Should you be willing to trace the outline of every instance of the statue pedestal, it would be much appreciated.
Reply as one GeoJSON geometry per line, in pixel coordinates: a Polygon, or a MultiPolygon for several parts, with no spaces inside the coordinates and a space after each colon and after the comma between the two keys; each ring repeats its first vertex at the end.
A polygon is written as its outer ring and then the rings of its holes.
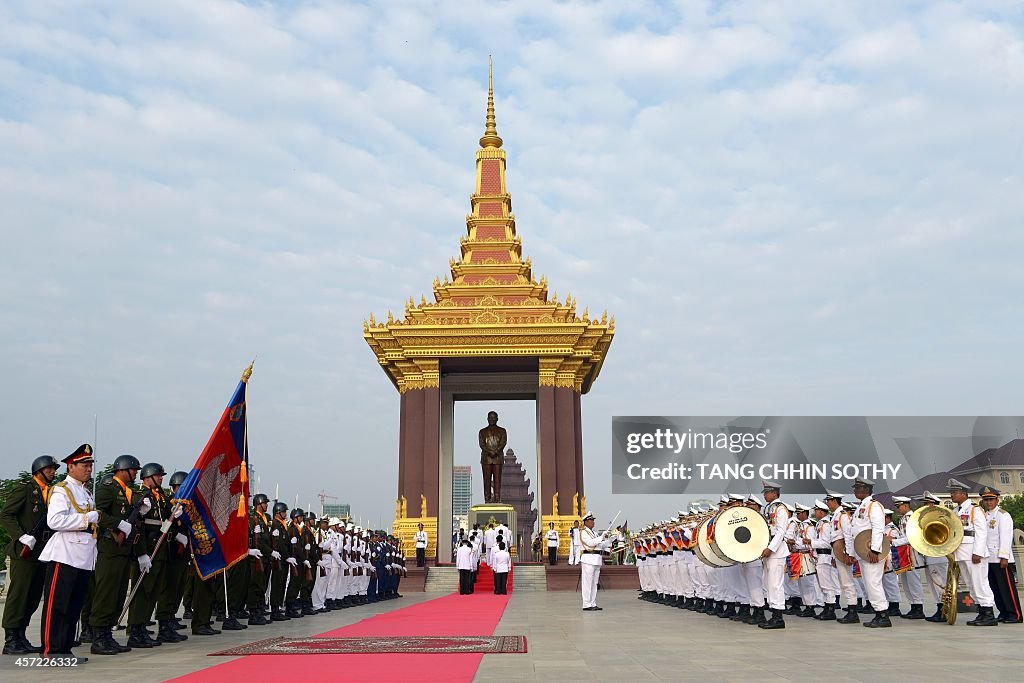
{"type": "Polygon", "coordinates": [[[473,524],[478,524],[482,530],[486,530],[489,524],[493,522],[496,526],[503,523],[511,531],[511,539],[507,539],[509,552],[515,555],[515,540],[517,531],[516,522],[516,511],[512,505],[500,503],[491,503],[471,506],[468,517],[469,530],[473,524]]]}

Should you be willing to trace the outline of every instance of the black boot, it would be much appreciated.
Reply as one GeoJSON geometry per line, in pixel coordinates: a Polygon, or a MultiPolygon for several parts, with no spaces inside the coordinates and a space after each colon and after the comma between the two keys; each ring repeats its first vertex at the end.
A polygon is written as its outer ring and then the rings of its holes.
{"type": "Polygon", "coordinates": [[[268,625],[270,623],[267,619],[263,617],[260,610],[256,609],[249,611],[248,626],[268,625]]]}
{"type": "Polygon", "coordinates": [[[892,616],[899,617],[905,616],[901,612],[900,607],[898,602],[888,602],[889,606],[887,612],[887,616],[894,617],[892,616]]]}
{"type": "Polygon", "coordinates": [[[873,628],[887,628],[893,626],[886,611],[874,611],[875,617],[869,622],[863,624],[864,627],[873,628]]]}
{"type": "Polygon", "coordinates": [[[162,643],[174,643],[181,642],[187,638],[187,636],[179,635],[170,622],[165,620],[160,622],[159,628],[157,636],[157,640],[162,643]]]}
{"type": "Polygon", "coordinates": [[[248,628],[246,625],[242,624],[233,616],[229,616],[222,624],[221,629],[229,631],[233,631],[244,630],[248,628]]]}
{"type": "Polygon", "coordinates": [[[79,639],[83,643],[91,643],[93,640],[93,632],[91,627],[83,623],[79,639]]]}
{"type": "Polygon", "coordinates": [[[941,604],[937,604],[937,608],[936,613],[929,617],[924,617],[927,622],[939,623],[947,621],[943,615],[942,604],[941,604]]]}
{"type": "Polygon", "coordinates": [[[803,609],[796,615],[803,618],[812,617],[817,618],[814,606],[809,605],[805,605],[803,609]]]}
{"type": "Polygon", "coordinates": [[[836,621],[837,619],[835,612],[835,609],[833,604],[830,603],[825,605],[823,610],[821,614],[818,615],[814,618],[824,621],[836,621]]]}
{"type": "Polygon", "coordinates": [[[783,611],[781,610],[771,609],[771,618],[764,623],[757,624],[759,628],[768,630],[781,629],[785,629],[785,624],[783,616],[783,611]]]}
{"type": "Polygon", "coordinates": [[[926,617],[923,611],[923,604],[912,604],[909,612],[901,615],[902,618],[914,620],[918,620],[925,619],[926,617]]]}
{"type": "Polygon", "coordinates": [[[838,619],[836,623],[845,624],[851,624],[860,623],[859,612],[853,605],[847,605],[846,613],[843,617],[838,619]]]}
{"type": "Polygon", "coordinates": [[[192,608],[187,607],[186,608],[183,613],[182,618],[185,619],[191,620],[193,617],[193,613],[191,609],[192,608]]]}
{"type": "Polygon", "coordinates": [[[869,601],[865,599],[862,602],[862,599],[858,599],[858,611],[862,614],[871,614],[875,611],[869,601]]]}
{"type": "Polygon", "coordinates": [[[735,615],[731,617],[731,620],[745,623],[750,616],[750,606],[746,604],[741,604],[735,615]]]}
{"type": "Polygon", "coordinates": [[[788,602],[788,606],[782,613],[786,615],[795,615],[799,614],[800,609],[802,606],[802,599],[799,597],[792,597],[788,602]]]}
{"type": "Polygon", "coordinates": [[[9,655],[23,655],[32,653],[20,640],[18,629],[7,629],[5,632],[5,643],[2,650],[2,654],[9,655]]]}
{"type": "Polygon", "coordinates": [[[289,618],[285,615],[283,610],[274,609],[271,613],[270,622],[280,622],[289,620],[289,618]]]}
{"type": "Polygon", "coordinates": [[[210,624],[196,625],[192,625],[192,634],[197,635],[208,636],[220,634],[220,630],[212,628],[210,624]]]}
{"type": "Polygon", "coordinates": [[[154,642],[147,633],[144,625],[130,625],[128,628],[129,637],[127,643],[128,646],[133,648],[144,649],[155,647],[154,642]]]}
{"type": "Polygon", "coordinates": [[[736,608],[735,603],[729,602],[725,603],[726,607],[724,611],[718,615],[721,619],[722,618],[730,619],[736,615],[736,608]]]}
{"type": "Polygon", "coordinates": [[[972,626],[997,626],[999,622],[994,615],[994,607],[982,607],[978,606],[978,614],[976,618],[967,622],[967,625],[972,626]]]}
{"type": "Polygon", "coordinates": [[[93,639],[90,650],[92,654],[103,655],[115,655],[120,654],[122,650],[113,639],[110,628],[93,627],[93,639]]]}
{"type": "Polygon", "coordinates": [[[308,616],[312,616],[318,614],[318,611],[314,609],[309,605],[303,605],[301,609],[302,609],[302,614],[308,616]]]}

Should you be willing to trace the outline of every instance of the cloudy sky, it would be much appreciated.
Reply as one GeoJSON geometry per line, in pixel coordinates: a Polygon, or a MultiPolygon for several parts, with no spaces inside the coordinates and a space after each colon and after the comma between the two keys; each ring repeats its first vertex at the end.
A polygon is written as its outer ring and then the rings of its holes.
{"type": "MultiPolygon", "coordinates": [[[[458,250],[484,117],[487,54],[494,54],[498,128],[509,154],[509,185],[525,252],[559,295],[616,315],[617,334],[601,377],[584,401],[587,494],[590,505],[607,518],[618,509],[639,522],[678,508],[671,496],[611,496],[611,415],[1020,414],[1024,187],[1024,22],[1018,2],[536,2],[387,3],[194,1],[95,3],[0,0],[0,464],[3,474],[24,468],[39,453],[65,454],[92,437],[97,414],[101,462],[124,452],[180,470],[191,467],[246,363],[259,355],[249,394],[252,459],[264,489],[307,504],[321,488],[353,506],[354,515],[388,522],[396,496],[398,396],[362,340],[362,321],[427,292],[458,250]]],[[[534,472],[532,405],[501,405],[512,445],[534,472]]],[[[483,405],[459,406],[457,462],[476,463],[474,431],[483,425],[483,405]]]]}

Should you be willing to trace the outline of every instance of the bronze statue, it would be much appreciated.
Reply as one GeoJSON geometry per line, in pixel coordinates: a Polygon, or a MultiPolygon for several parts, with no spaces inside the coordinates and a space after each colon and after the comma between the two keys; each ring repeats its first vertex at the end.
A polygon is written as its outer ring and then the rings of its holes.
{"type": "Polygon", "coordinates": [[[497,426],[498,416],[495,411],[490,411],[487,416],[488,426],[479,431],[479,445],[481,449],[481,462],[483,477],[485,503],[496,503],[501,502],[501,480],[504,456],[503,452],[507,442],[507,434],[504,428],[497,426]]]}

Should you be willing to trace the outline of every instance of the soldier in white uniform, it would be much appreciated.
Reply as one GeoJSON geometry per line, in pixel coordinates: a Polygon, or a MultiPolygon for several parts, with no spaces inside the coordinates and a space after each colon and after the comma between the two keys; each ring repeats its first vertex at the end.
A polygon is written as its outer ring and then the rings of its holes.
{"type": "Polygon", "coordinates": [[[417,532],[414,535],[414,539],[416,551],[416,557],[417,567],[425,567],[425,555],[428,543],[428,535],[422,523],[419,523],[417,532]]]}
{"type": "Polygon", "coordinates": [[[966,578],[971,597],[978,604],[978,616],[967,624],[974,626],[993,626],[999,623],[994,614],[994,595],[988,581],[988,564],[986,560],[988,553],[987,522],[983,508],[974,504],[968,497],[969,486],[958,480],[952,478],[946,483],[951,499],[958,507],[956,511],[964,527],[964,539],[953,555],[959,564],[962,577],[966,578]]]}
{"type": "Polygon", "coordinates": [[[568,563],[570,565],[574,565],[578,564],[581,556],[582,546],[580,540],[580,533],[581,531],[578,520],[570,530],[569,558],[568,563]]]}
{"type": "MultiPolygon", "coordinates": [[[[811,507],[800,504],[795,505],[797,520],[792,550],[801,555],[801,562],[816,565],[817,558],[814,553],[813,543],[816,533],[814,525],[810,518],[811,507]]],[[[823,607],[823,597],[819,587],[815,568],[815,575],[804,571],[796,582],[790,583],[798,583],[803,609],[795,615],[802,617],[818,617],[814,607],[823,607]]]]}
{"type": "MultiPolygon", "coordinates": [[[[887,616],[903,616],[900,609],[900,593],[899,580],[892,562],[892,549],[885,558],[885,566],[882,580],[884,593],[888,602],[887,616]]],[[[884,508],[883,510],[885,523],[884,534],[890,537],[890,542],[900,534],[898,528],[892,519],[893,513],[892,509],[884,508]]]]}
{"type": "Polygon", "coordinates": [[[581,561],[581,580],[583,611],[598,611],[604,609],[596,605],[598,581],[603,560],[603,553],[611,547],[612,539],[605,534],[599,534],[594,531],[595,516],[589,511],[583,519],[584,528],[581,533],[581,542],[583,547],[581,561]]]}
{"type": "Polygon", "coordinates": [[[995,603],[999,610],[998,622],[1015,624],[1023,622],[1020,601],[1016,586],[1015,561],[1012,546],[1013,522],[1011,515],[999,507],[1000,492],[992,487],[984,486],[980,491],[982,506],[985,510],[987,524],[988,568],[989,582],[993,592],[995,603]]]}
{"type": "Polygon", "coordinates": [[[788,510],[779,498],[781,487],[777,482],[762,481],[763,487],[762,493],[767,505],[763,513],[768,523],[770,531],[770,539],[768,547],[762,552],[763,568],[763,579],[768,605],[771,610],[771,617],[757,627],[764,629],[785,629],[783,614],[785,603],[786,559],[788,552],[785,535],[789,526],[790,515],[788,510]]]}
{"type": "MultiPolygon", "coordinates": [[[[903,593],[910,603],[911,608],[909,612],[902,614],[902,618],[913,620],[921,620],[926,618],[923,609],[924,595],[920,575],[918,571],[920,559],[915,551],[911,548],[910,553],[912,569],[902,572],[899,576],[899,580],[903,593]]],[[[911,516],[910,498],[903,496],[893,496],[893,502],[896,512],[900,514],[900,519],[892,543],[895,548],[909,545],[906,529],[911,516]]]]}
{"type": "Polygon", "coordinates": [[[892,626],[887,613],[889,607],[882,584],[882,578],[885,566],[885,558],[880,554],[884,533],[884,506],[872,498],[874,482],[866,479],[856,478],[852,488],[860,503],[853,516],[851,534],[854,539],[861,531],[869,530],[871,535],[866,553],[862,555],[854,550],[857,555],[867,597],[875,613],[874,619],[864,625],[871,628],[888,627],[892,626]]]}
{"type": "Polygon", "coordinates": [[[832,549],[833,533],[833,526],[829,517],[829,508],[827,504],[817,498],[814,502],[813,512],[817,523],[814,528],[814,533],[810,540],[811,546],[817,558],[816,564],[817,580],[823,599],[824,607],[821,613],[815,616],[816,620],[835,621],[837,617],[835,611],[838,606],[839,587],[838,576],[832,549]]]}
{"type": "MultiPolygon", "coordinates": [[[[88,589],[89,581],[97,559],[97,526],[100,522],[101,513],[96,510],[93,498],[85,484],[92,475],[93,464],[92,447],[85,443],[73,453],[62,460],[68,467],[67,479],[53,487],[47,508],[47,524],[52,534],[38,559],[47,564],[43,600],[41,657],[61,659],[75,657],[71,650],[76,628],[88,589]]],[[[88,658],[76,657],[77,663],[84,663],[88,658]]]]}
{"type": "MultiPolygon", "coordinates": [[[[945,623],[946,620],[942,613],[942,595],[945,591],[948,562],[946,556],[941,557],[925,557],[925,566],[923,574],[923,583],[929,586],[931,595],[936,605],[936,612],[924,620],[934,623],[945,623]]],[[[936,496],[925,490],[920,498],[923,506],[936,505],[941,504],[941,500],[936,496]]]]}
{"type": "Polygon", "coordinates": [[[553,566],[556,564],[557,552],[560,541],[558,531],[556,530],[553,522],[551,522],[545,535],[549,564],[553,566]]]}
{"type": "Polygon", "coordinates": [[[838,623],[846,624],[859,623],[858,601],[855,581],[852,573],[853,557],[853,542],[851,533],[852,523],[849,513],[845,510],[842,504],[842,494],[832,491],[828,491],[824,501],[831,511],[830,523],[832,527],[831,536],[833,543],[841,540],[844,551],[843,559],[835,556],[835,564],[840,588],[846,603],[846,613],[842,618],[838,619],[838,623]]]}
{"type": "MultiPolygon", "coordinates": [[[[766,619],[764,613],[765,597],[763,580],[764,574],[763,559],[757,558],[752,561],[740,564],[739,569],[740,579],[745,590],[745,604],[734,619],[747,624],[756,625],[765,623],[766,619]]],[[[759,496],[752,494],[747,497],[745,506],[759,514],[764,507],[764,502],[759,496]]]]}

